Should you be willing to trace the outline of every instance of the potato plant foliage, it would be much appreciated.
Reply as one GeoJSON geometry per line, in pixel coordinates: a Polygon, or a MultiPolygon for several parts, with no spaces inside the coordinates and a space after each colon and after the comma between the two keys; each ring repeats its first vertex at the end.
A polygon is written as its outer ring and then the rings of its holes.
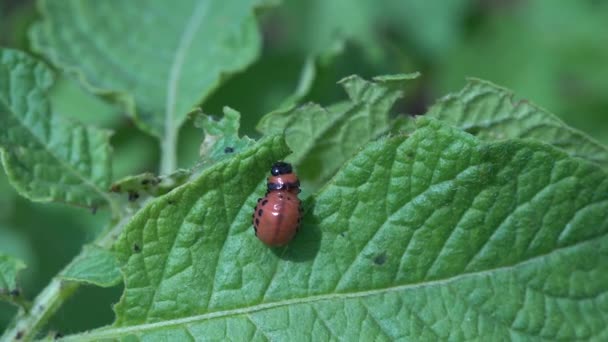
{"type": "MultiPolygon", "coordinates": [[[[204,102],[233,75],[264,59],[258,13],[279,3],[260,0],[209,0],[136,2],[39,0],[40,16],[28,31],[33,53],[11,48],[0,48],[0,161],[8,182],[21,197],[44,206],[69,206],[101,216],[94,226],[83,226],[89,236],[80,249],[36,294],[22,292],[22,279],[29,273],[28,263],[0,244],[0,299],[16,308],[1,338],[5,341],[60,337],[65,341],[266,340],[288,341],[311,340],[608,340],[608,148],[534,103],[515,99],[511,91],[481,79],[470,79],[464,88],[434,101],[424,115],[412,116],[400,112],[422,74],[414,73],[336,78],[343,93],[339,98],[322,104],[304,101],[313,84],[318,63],[337,54],[331,39],[309,36],[310,60],[295,94],[275,103],[275,109],[263,115],[225,107],[220,117],[206,114],[204,102]],[[302,225],[294,240],[284,247],[268,248],[255,237],[250,218],[257,199],[264,196],[270,164],[280,159],[292,163],[302,180],[302,225]],[[112,145],[131,136],[113,137],[111,130],[78,120],[79,113],[61,113],[55,89],[69,78],[79,80],[83,96],[97,96],[126,114],[132,133],[141,130],[160,147],[159,170],[142,167],[127,175],[119,165],[126,159],[146,158],[147,150],[135,148],[124,154],[112,145]],[[54,315],[85,287],[120,288],[121,294],[112,302],[113,320],[106,325],[55,333],[54,315]],[[197,141],[188,165],[178,165],[180,128],[186,123],[197,141]],[[259,131],[251,138],[238,132],[247,121],[259,131]]],[[[360,26],[345,26],[345,35],[365,46],[371,59],[381,46],[365,33],[373,19],[361,16],[360,26]]],[[[434,56],[445,44],[422,36],[424,51],[434,56]]],[[[318,18],[320,35],[329,24],[318,18]]]]}

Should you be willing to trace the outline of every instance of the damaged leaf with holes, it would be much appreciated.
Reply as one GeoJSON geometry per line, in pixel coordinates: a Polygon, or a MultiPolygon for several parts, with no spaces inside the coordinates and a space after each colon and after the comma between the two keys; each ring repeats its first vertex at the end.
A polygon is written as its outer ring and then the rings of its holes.
{"type": "Polygon", "coordinates": [[[303,191],[317,188],[333,175],[343,163],[368,142],[389,131],[392,125],[390,111],[396,100],[402,97],[407,83],[417,78],[419,73],[377,76],[370,81],[365,80],[358,76],[350,76],[339,82],[348,94],[349,100],[336,103],[326,107],[311,103],[295,108],[270,113],[263,117],[257,126],[258,130],[266,134],[284,132],[287,142],[293,153],[287,160],[294,163],[303,184],[303,191]]]}
{"type": "Polygon", "coordinates": [[[306,203],[301,230],[289,246],[275,251],[264,246],[253,235],[248,218],[255,201],[264,191],[264,171],[269,161],[281,158],[286,151],[280,140],[267,139],[233,160],[224,161],[206,170],[195,182],[149,204],[127,227],[117,246],[126,279],[125,293],[116,308],[117,318],[114,326],[74,336],[74,340],[175,338],[296,340],[301,339],[389,340],[404,339],[431,340],[451,339],[466,340],[548,339],[552,340],[605,339],[607,319],[603,313],[608,291],[608,174],[595,164],[569,155],[549,145],[530,141],[510,140],[489,143],[434,119],[418,118],[413,134],[385,137],[367,145],[351,159],[323,189],[306,203]],[[220,212],[208,203],[227,203],[220,212]]]}

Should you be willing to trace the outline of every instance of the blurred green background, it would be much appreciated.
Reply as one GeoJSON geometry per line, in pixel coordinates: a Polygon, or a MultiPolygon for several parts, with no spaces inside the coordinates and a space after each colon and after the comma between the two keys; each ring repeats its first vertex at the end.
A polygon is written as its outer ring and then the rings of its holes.
{"type": "MultiPolygon", "coordinates": [[[[258,61],[245,71],[231,78],[202,105],[206,113],[219,114],[224,104],[237,109],[244,115],[240,132],[256,138],[255,125],[262,115],[274,109],[295,90],[302,69],[307,58],[314,58],[318,70],[310,92],[304,100],[327,104],[346,97],[336,81],[347,75],[358,74],[367,78],[380,74],[420,71],[423,76],[414,82],[406,98],[394,109],[397,113],[422,114],[433,101],[449,92],[460,90],[468,76],[483,78],[513,90],[518,98],[526,98],[558,115],[569,124],[584,131],[604,143],[608,141],[608,1],[492,0],[413,1],[401,0],[324,0],[286,1],[282,5],[266,10],[258,16],[264,39],[263,51],[258,61]]],[[[20,283],[26,296],[32,297],[79,251],[82,244],[93,239],[109,217],[103,210],[94,213],[60,205],[36,204],[18,197],[0,172],[0,250],[23,259],[29,267],[21,274],[20,283]]],[[[145,171],[156,171],[158,163],[158,146],[154,139],[138,131],[119,108],[89,95],[72,79],[61,78],[52,94],[52,105],[57,113],[114,131],[114,178],[145,171]]],[[[81,287],[50,323],[64,334],[112,323],[113,315],[110,303],[116,302],[122,291],[120,287],[109,289],[81,287]]],[[[30,51],[26,30],[38,16],[34,2],[21,0],[0,0],[0,46],[30,51]]],[[[181,132],[179,165],[187,168],[196,161],[201,135],[187,122],[181,132]]],[[[9,305],[0,302],[0,330],[5,326],[16,310],[9,305]]]]}

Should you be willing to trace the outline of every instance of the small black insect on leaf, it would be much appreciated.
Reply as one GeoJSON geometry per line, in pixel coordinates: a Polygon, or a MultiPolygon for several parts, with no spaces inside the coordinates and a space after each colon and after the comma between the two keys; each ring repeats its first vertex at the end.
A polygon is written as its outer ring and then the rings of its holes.
{"type": "Polygon", "coordinates": [[[133,246],[133,250],[135,253],[139,253],[141,251],[141,247],[137,244],[134,244],[133,246]]]}
{"type": "Polygon", "coordinates": [[[233,153],[234,152],[234,148],[232,147],[227,147],[224,149],[224,153],[229,154],[229,153],[233,153]]]}

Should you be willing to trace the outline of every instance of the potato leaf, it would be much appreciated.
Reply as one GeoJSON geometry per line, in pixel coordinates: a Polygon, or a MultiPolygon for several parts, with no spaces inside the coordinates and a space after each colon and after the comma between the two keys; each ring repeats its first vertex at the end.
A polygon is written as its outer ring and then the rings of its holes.
{"type": "Polygon", "coordinates": [[[82,125],[76,122],[65,120],[50,111],[50,107],[46,96],[53,83],[53,75],[47,66],[22,52],[2,48],[0,52],[0,128],[0,155],[2,163],[9,180],[21,195],[35,201],[47,202],[52,201],[94,208],[110,201],[107,191],[111,180],[111,161],[110,132],[82,125]]]}
{"type": "Polygon", "coordinates": [[[128,225],[117,246],[126,279],[125,293],[116,308],[117,320],[113,326],[72,337],[77,340],[174,339],[296,340],[311,339],[377,340],[414,339],[418,340],[463,339],[494,340],[521,339],[577,340],[582,339],[606,340],[608,273],[608,174],[596,165],[540,143],[516,140],[489,143],[435,120],[420,118],[412,136],[398,135],[371,143],[345,164],[331,182],[307,202],[302,228],[292,243],[281,249],[269,249],[256,239],[251,229],[250,214],[256,198],[264,192],[263,172],[268,162],[286,153],[278,138],[270,138],[239,156],[210,168],[192,183],[153,201],[128,225]],[[133,251],[134,243],[141,247],[141,251],[133,251]]]}

